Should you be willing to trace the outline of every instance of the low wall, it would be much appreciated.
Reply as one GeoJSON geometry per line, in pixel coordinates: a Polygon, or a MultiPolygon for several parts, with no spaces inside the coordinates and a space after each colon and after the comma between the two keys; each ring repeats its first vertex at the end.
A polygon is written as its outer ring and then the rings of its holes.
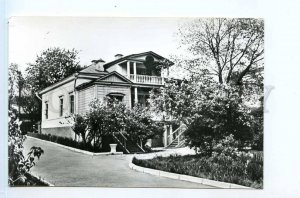
{"type": "Polygon", "coordinates": [[[42,134],[49,134],[57,136],[66,137],[70,138],[75,139],[75,134],[71,127],[56,127],[54,128],[42,128],[41,131],[42,134]]]}

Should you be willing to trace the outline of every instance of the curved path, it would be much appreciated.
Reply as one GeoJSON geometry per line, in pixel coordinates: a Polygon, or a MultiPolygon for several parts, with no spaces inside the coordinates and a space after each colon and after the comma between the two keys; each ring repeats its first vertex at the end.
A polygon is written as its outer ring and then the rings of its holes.
{"type": "Polygon", "coordinates": [[[25,150],[25,154],[27,153],[31,146],[41,146],[45,153],[39,158],[41,159],[36,161],[36,166],[32,168],[31,172],[35,175],[57,186],[66,186],[107,187],[162,187],[191,188],[213,188],[210,186],[189,182],[160,177],[134,171],[129,168],[128,163],[132,156],[133,155],[120,155],[98,156],[91,156],[75,152],[70,150],[37,140],[38,139],[27,138],[24,144],[25,150]]]}

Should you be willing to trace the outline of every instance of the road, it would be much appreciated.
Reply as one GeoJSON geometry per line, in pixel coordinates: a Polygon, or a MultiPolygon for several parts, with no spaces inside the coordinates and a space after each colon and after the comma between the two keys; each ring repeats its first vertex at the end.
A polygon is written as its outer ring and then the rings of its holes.
{"type": "Polygon", "coordinates": [[[166,188],[170,187],[177,188],[212,188],[211,186],[161,177],[135,171],[130,169],[128,165],[132,156],[126,155],[91,156],[73,151],[67,149],[56,145],[31,138],[27,138],[24,143],[25,151],[27,153],[31,146],[41,146],[45,153],[41,156],[40,160],[36,160],[36,166],[31,169],[31,172],[35,175],[57,186],[72,186],[77,187],[81,186],[90,187],[137,187],[166,188]]]}

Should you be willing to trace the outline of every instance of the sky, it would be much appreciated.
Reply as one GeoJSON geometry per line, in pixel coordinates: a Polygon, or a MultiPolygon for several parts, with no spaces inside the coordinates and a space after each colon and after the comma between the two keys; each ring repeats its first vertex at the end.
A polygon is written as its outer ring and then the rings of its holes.
{"type": "Polygon", "coordinates": [[[69,49],[74,48],[79,51],[79,58],[81,65],[90,65],[92,60],[101,58],[107,62],[114,60],[114,55],[119,53],[125,55],[149,51],[153,51],[167,58],[171,55],[181,54],[178,48],[178,37],[176,33],[180,24],[184,23],[188,19],[180,18],[122,18],[80,17],[12,17],[9,21],[9,63],[17,63],[20,67],[21,71],[25,71],[28,63],[33,63],[38,54],[50,47],[59,47],[69,49]]]}

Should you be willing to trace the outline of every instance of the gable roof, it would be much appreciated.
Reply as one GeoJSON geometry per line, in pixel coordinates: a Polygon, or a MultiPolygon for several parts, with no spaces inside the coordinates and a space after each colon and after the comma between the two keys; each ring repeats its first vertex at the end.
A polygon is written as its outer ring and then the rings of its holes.
{"type": "MultiPolygon", "coordinates": [[[[146,55],[151,55],[157,58],[162,60],[165,59],[165,58],[151,51],[147,51],[149,52],[146,52],[135,54],[128,55],[121,58],[115,60],[108,63],[104,64],[104,68],[106,69],[113,65],[114,65],[125,60],[138,57],[146,55]]],[[[170,61],[171,65],[174,65],[174,63],[170,61]]]]}
{"type": "Polygon", "coordinates": [[[121,80],[122,82],[127,83],[132,83],[132,81],[131,81],[122,75],[115,71],[112,72],[106,75],[95,80],[95,82],[104,81],[110,81],[111,78],[108,77],[114,76],[121,80]]]}
{"type": "Polygon", "coordinates": [[[130,86],[131,83],[132,85],[132,81],[131,81],[122,75],[115,71],[111,72],[106,75],[98,78],[89,82],[84,83],[76,87],[77,90],[83,89],[84,88],[95,84],[96,83],[106,84],[109,83],[115,83],[121,85],[126,85],[130,86]],[[110,77],[115,77],[120,80],[119,81],[115,81],[115,79],[111,79],[110,77]]]}

